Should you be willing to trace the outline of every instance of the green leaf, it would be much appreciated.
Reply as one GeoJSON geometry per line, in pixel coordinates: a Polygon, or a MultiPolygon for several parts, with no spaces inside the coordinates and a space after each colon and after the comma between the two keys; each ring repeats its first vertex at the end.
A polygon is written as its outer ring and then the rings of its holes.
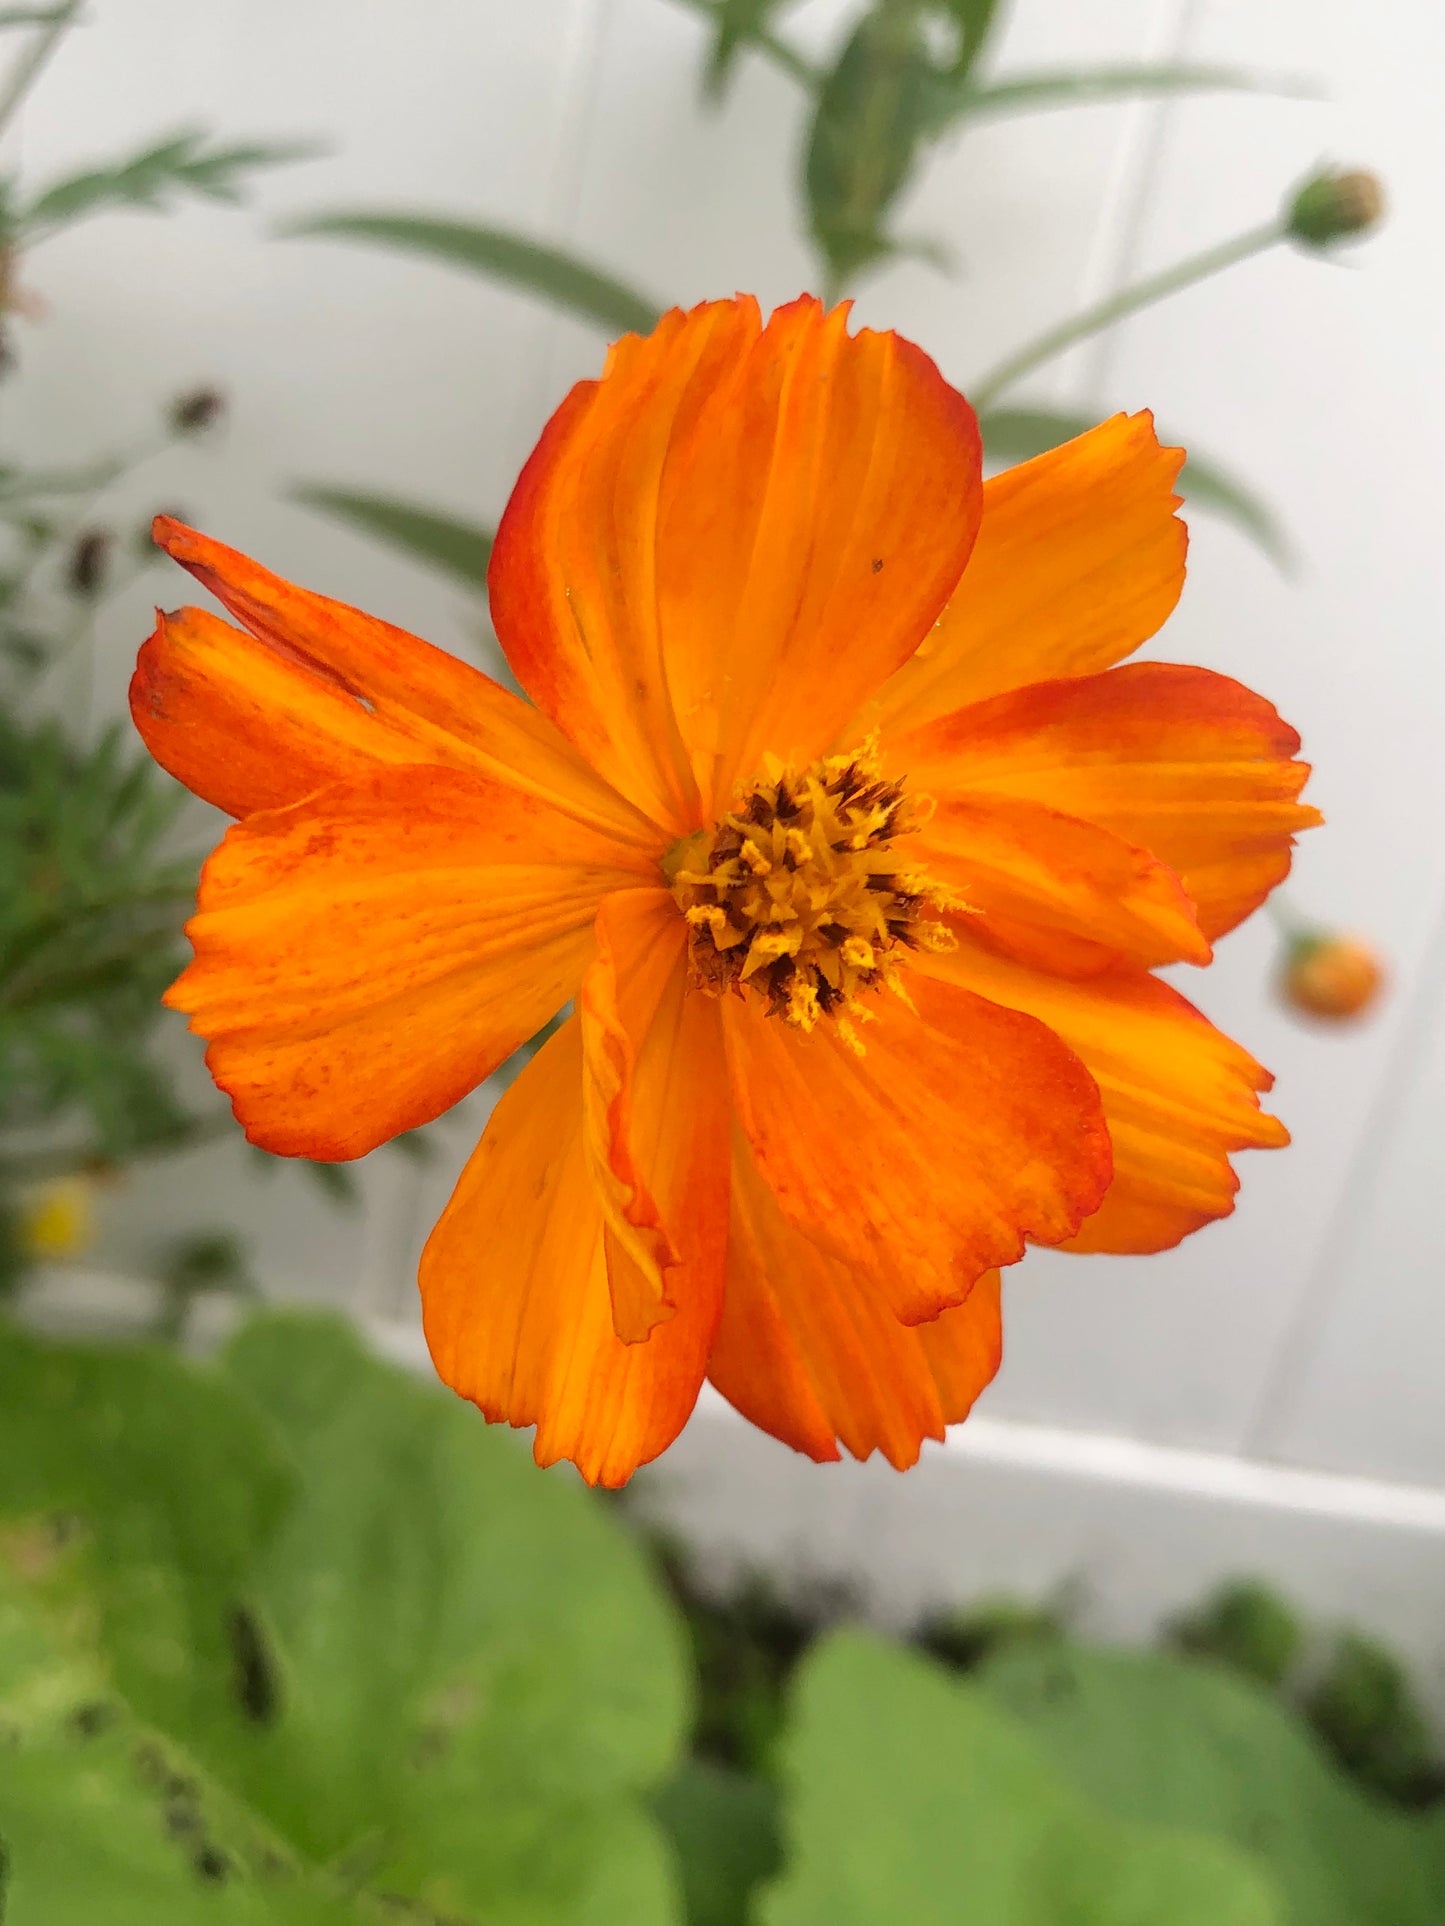
{"type": "Polygon", "coordinates": [[[255,1926],[355,1926],[358,1917],[347,1904],[297,1869],[275,1840],[195,1769],[194,1762],[134,1721],[94,1659],[64,1646],[32,1593],[16,1581],[0,1556],[0,1728],[5,1734],[0,1776],[0,1917],[37,1926],[255,1926]]]}
{"type": "Polygon", "coordinates": [[[1277,1882],[1295,1926],[1439,1926],[1441,1890],[1431,1880],[1431,1831],[1420,1822],[1372,1804],[1329,1765],[1305,1728],[1268,1694],[1218,1667],[1167,1655],[1063,1648],[1037,1654],[1020,1648],[1001,1655],[978,1674],[978,1686],[992,1704],[1028,1725],[1055,1764],[1079,1789],[1123,1820],[1204,1830],[1252,1854],[1277,1882]]]}
{"type": "Polygon", "coordinates": [[[1197,1657],[1215,1659],[1257,1682],[1280,1690],[1297,1663],[1304,1643],[1304,1628],[1297,1615],[1282,1597],[1261,1583],[1231,1582],[1223,1586],[1195,1611],[1179,1619],[1171,1629],[1171,1639],[1178,1649],[1197,1657]]]}
{"type": "Polygon", "coordinates": [[[769,1781],[695,1759],[687,1762],[654,1796],[653,1809],[669,1837],[681,1867],[687,1926],[743,1926],[755,1891],[782,1867],[777,1790],[769,1781]]]}
{"type": "MultiPolygon", "coordinates": [[[[1262,498],[1219,465],[1191,453],[1176,485],[1186,502],[1207,507],[1248,535],[1283,572],[1290,572],[1294,562],[1292,546],[1280,522],[1262,498]]],[[[990,409],[979,418],[985,453],[994,463],[1009,464],[1028,460],[1083,433],[1096,424],[1098,417],[1070,412],[1033,408],[990,409]]]]}
{"type": "Polygon", "coordinates": [[[473,590],[485,593],[487,567],[493,538],[491,531],[440,512],[395,499],[310,483],[292,489],[292,499],[346,522],[411,557],[430,564],[455,577],[473,590]]]}
{"type": "Polygon", "coordinates": [[[918,11],[885,8],[865,15],[850,36],[819,92],[805,154],[804,185],[812,236],[826,263],[835,289],[896,251],[884,228],[887,215],[911,177],[937,113],[939,81],[918,11]]]}
{"type": "Polygon", "coordinates": [[[704,94],[713,102],[722,99],[739,51],[745,46],[756,43],[769,29],[773,19],[790,0],[716,0],[716,4],[699,9],[711,15],[714,25],[714,37],[704,74],[704,94]]]}
{"type": "Polygon", "coordinates": [[[72,10],[67,4],[44,7],[13,6],[0,8],[0,30],[57,24],[72,10]]]}
{"type": "MultiPolygon", "coordinates": [[[[99,1653],[129,1709],[301,1869],[326,1867],[342,1886],[410,1905],[420,1919],[545,1926],[678,1926],[676,1873],[644,1795],[674,1764],[688,1711],[679,1631],[629,1540],[576,1482],[539,1472],[511,1438],[487,1431],[470,1407],[367,1356],[342,1322],[293,1314],[258,1320],[231,1345],[222,1368],[199,1370],[162,1351],[100,1353],[48,1346],[0,1332],[0,1519],[20,1520],[28,1564],[51,1562],[50,1593],[79,1626],[96,1617],[99,1653]],[[56,1514],[76,1522],[79,1539],[54,1538],[56,1514]]],[[[5,1755],[0,1752],[0,1840],[5,1834],[5,1755]]]]}
{"type": "Polygon", "coordinates": [[[444,1912],[490,1907],[496,1917],[572,1918],[660,1926],[675,1918],[670,1867],[639,1795],[671,1765],[684,1727],[686,1696],[679,1632],[635,1551],[596,1503],[573,1483],[539,1473],[512,1439],[487,1430],[468,1406],[367,1357],[341,1323],[292,1314],[250,1325],[227,1352],[227,1374],[268,1412],[305,1469],[299,1499],[256,1575],[257,1622],[279,1684],[274,1717],[194,1737],[208,1764],[310,1858],[364,1861],[366,1880],[444,1912]]]}
{"type": "Polygon", "coordinates": [[[163,1352],[48,1346],[0,1323],[0,1519],[42,1533],[57,1517],[81,1521],[79,1568],[97,1602],[103,1637],[118,1686],[152,1719],[173,1729],[203,1729],[233,1716],[234,1616],[244,1603],[256,1550],[276,1527],[289,1491],[288,1466],[250,1404],[225,1384],[163,1352]]]}
{"type": "Polygon", "coordinates": [[[206,134],[192,130],[172,137],[119,162],[97,167],[55,182],[18,214],[21,236],[40,228],[52,231],[108,207],[125,206],[159,210],[171,196],[189,193],[213,201],[239,201],[250,175],[260,169],[316,156],[315,147],[294,143],[255,143],[208,148],[206,134]]]}
{"type": "Polygon", "coordinates": [[[1410,1799],[1420,1787],[1428,1788],[1436,1775],[1428,1727],[1401,1663],[1378,1642],[1351,1630],[1337,1638],[1328,1664],[1308,1694],[1304,1709],[1315,1731],[1355,1780],[1387,1798],[1410,1799]]]}
{"type": "Polygon", "coordinates": [[[287,224],[277,231],[285,237],[351,240],[423,256],[515,287],[611,332],[650,332],[660,316],[660,307],[648,297],[568,253],[499,228],[419,216],[361,213],[341,213],[315,216],[287,224]]]}
{"type": "Polygon", "coordinates": [[[790,1864],[757,1909],[761,1926],[980,1926],[1272,1926],[1282,1917],[1269,1883],[1237,1850],[1197,1834],[1125,1825],[1089,1804],[1053,1769],[1044,1749],[970,1685],[955,1682],[922,1659],[855,1632],[832,1636],[805,1661],[796,1695],[793,1732],[785,1749],[790,1864]]]}
{"type": "Polygon", "coordinates": [[[1199,63],[1147,64],[1014,75],[999,80],[965,84],[947,101],[944,112],[947,123],[1013,111],[1089,105],[1113,100],[1191,92],[1248,92],[1299,98],[1317,97],[1317,91],[1306,83],[1285,77],[1258,75],[1236,67],[1199,63]]]}
{"type": "Polygon", "coordinates": [[[975,66],[996,24],[1000,10],[1000,0],[941,0],[940,11],[954,23],[959,35],[958,49],[951,67],[950,77],[955,83],[962,82],[975,66]]]}

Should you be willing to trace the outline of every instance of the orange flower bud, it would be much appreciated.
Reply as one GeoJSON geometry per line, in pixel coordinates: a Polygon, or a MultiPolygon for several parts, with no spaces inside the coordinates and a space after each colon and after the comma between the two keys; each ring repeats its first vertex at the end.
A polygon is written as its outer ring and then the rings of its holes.
{"type": "Polygon", "coordinates": [[[1350,1021],[1364,1014],[1377,999],[1385,979],[1384,965],[1374,948],[1360,937],[1334,932],[1315,932],[1294,938],[1290,944],[1280,982],[1281,995],[1292,1008],[1331,1021],[1350,1021]]]}

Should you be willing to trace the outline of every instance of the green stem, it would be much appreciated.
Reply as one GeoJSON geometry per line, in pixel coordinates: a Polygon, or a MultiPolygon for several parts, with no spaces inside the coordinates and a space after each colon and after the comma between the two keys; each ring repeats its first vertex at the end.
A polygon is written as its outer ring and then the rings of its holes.
{"type": "MultiPolygon", "coordinates": [[[[807,90],[816,90],[823,80],[822,72],[782,38],[763,28],[748,34],[746,44],[761,52],[782,71],[807,90]]],[[[706,17],[715,20],[719,10],[715,0],[680,0],[681,4],[706,17]]]]}
{"type": "Polygon", "coordinates": [[[69,0],[53,20],[37,35],[17,62],[0,93],[0,133],[4,132],[52,53],[77,16],[83,0],[69,0]]]}
{"type": "Polygon", "coordinates": [[[1263,225],[1176,264],[1112,296],[1049,331],[1007,358],[968,390],[971,401],[980,411],[992,405],[1004,390],[1071,347],[1143,309],[1262,252],[1286,238],[1286,224],[1277,217],[1263,225]]]}

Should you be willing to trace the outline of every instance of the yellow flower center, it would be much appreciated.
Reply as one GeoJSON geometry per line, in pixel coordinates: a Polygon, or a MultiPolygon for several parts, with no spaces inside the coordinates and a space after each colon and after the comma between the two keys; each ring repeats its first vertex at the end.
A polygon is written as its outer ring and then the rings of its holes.
{"type": "Polygon", "coordinates": [[[690,980],[713,995],[744,991],[762,997],[769,1011],[807,1033],[824,1017],[832,1019],[846,1043],[858,1047],[853,1020],[873,1015],[859,999],[882,986],[904,995],[898,964],[907,950],[952,948],[954,938],[937,916],[956,902],[917,868],[902,865],[893,844],[928,819],[929,800],[905,796],[903,783],[883,779],[872,740],[856,753],[821,759],[799,773],[776,764],[738,796],[736,806],[711,829],[681,840],[664,859],[664,871],[690,928],[690,980]]]}

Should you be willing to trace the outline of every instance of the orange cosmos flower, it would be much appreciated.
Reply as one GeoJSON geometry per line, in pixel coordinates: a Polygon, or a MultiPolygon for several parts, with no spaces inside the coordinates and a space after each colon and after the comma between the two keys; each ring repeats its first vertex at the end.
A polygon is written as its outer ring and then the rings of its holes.
{"type": "Polygon", "coordinates": [[[1257,1105],[1267,1075],[1151,971],[1181,959],[1195,963],[1286,874],[1293,832],[1310,823],[1295,735],[1257,695],[1202,668],[1118,664],[1159,628],[1179,596],[1186,544],[1172,488],[1181,456],[1158,446],[1149,416],[1122,417],[985,485],[974,413],[916,347],[801,299],[763,323],[741,298],[668,315],[649,339],[625,338],[552,417],[501,521],[489,576],[495,627],[528,701],[397,628],[284,583],[234,552],[166,519],[156,536],[243,625],[192,608],[159,618],[132,685],[135,720],[159,762],[239,820],[205,866],[190,965],[173,989],[250,1139],[279,1154],[352,1158],[446,1110],[572,999],[574,1012],[504,1094],[421,1260],[426,1331],[438,1372],[491,1419],[536,1426],[535,1455],[616,1485],[678,1434],[706,1376],[749,1419],[818,1460],[879,1450],[900,1468],[969,1408],[1000,1360],[999,1275],[1032,1241],[1088,1251],[1158,1251],[1233,1207],[1232,1150],[1287,1140],[1257,1105]]]}

